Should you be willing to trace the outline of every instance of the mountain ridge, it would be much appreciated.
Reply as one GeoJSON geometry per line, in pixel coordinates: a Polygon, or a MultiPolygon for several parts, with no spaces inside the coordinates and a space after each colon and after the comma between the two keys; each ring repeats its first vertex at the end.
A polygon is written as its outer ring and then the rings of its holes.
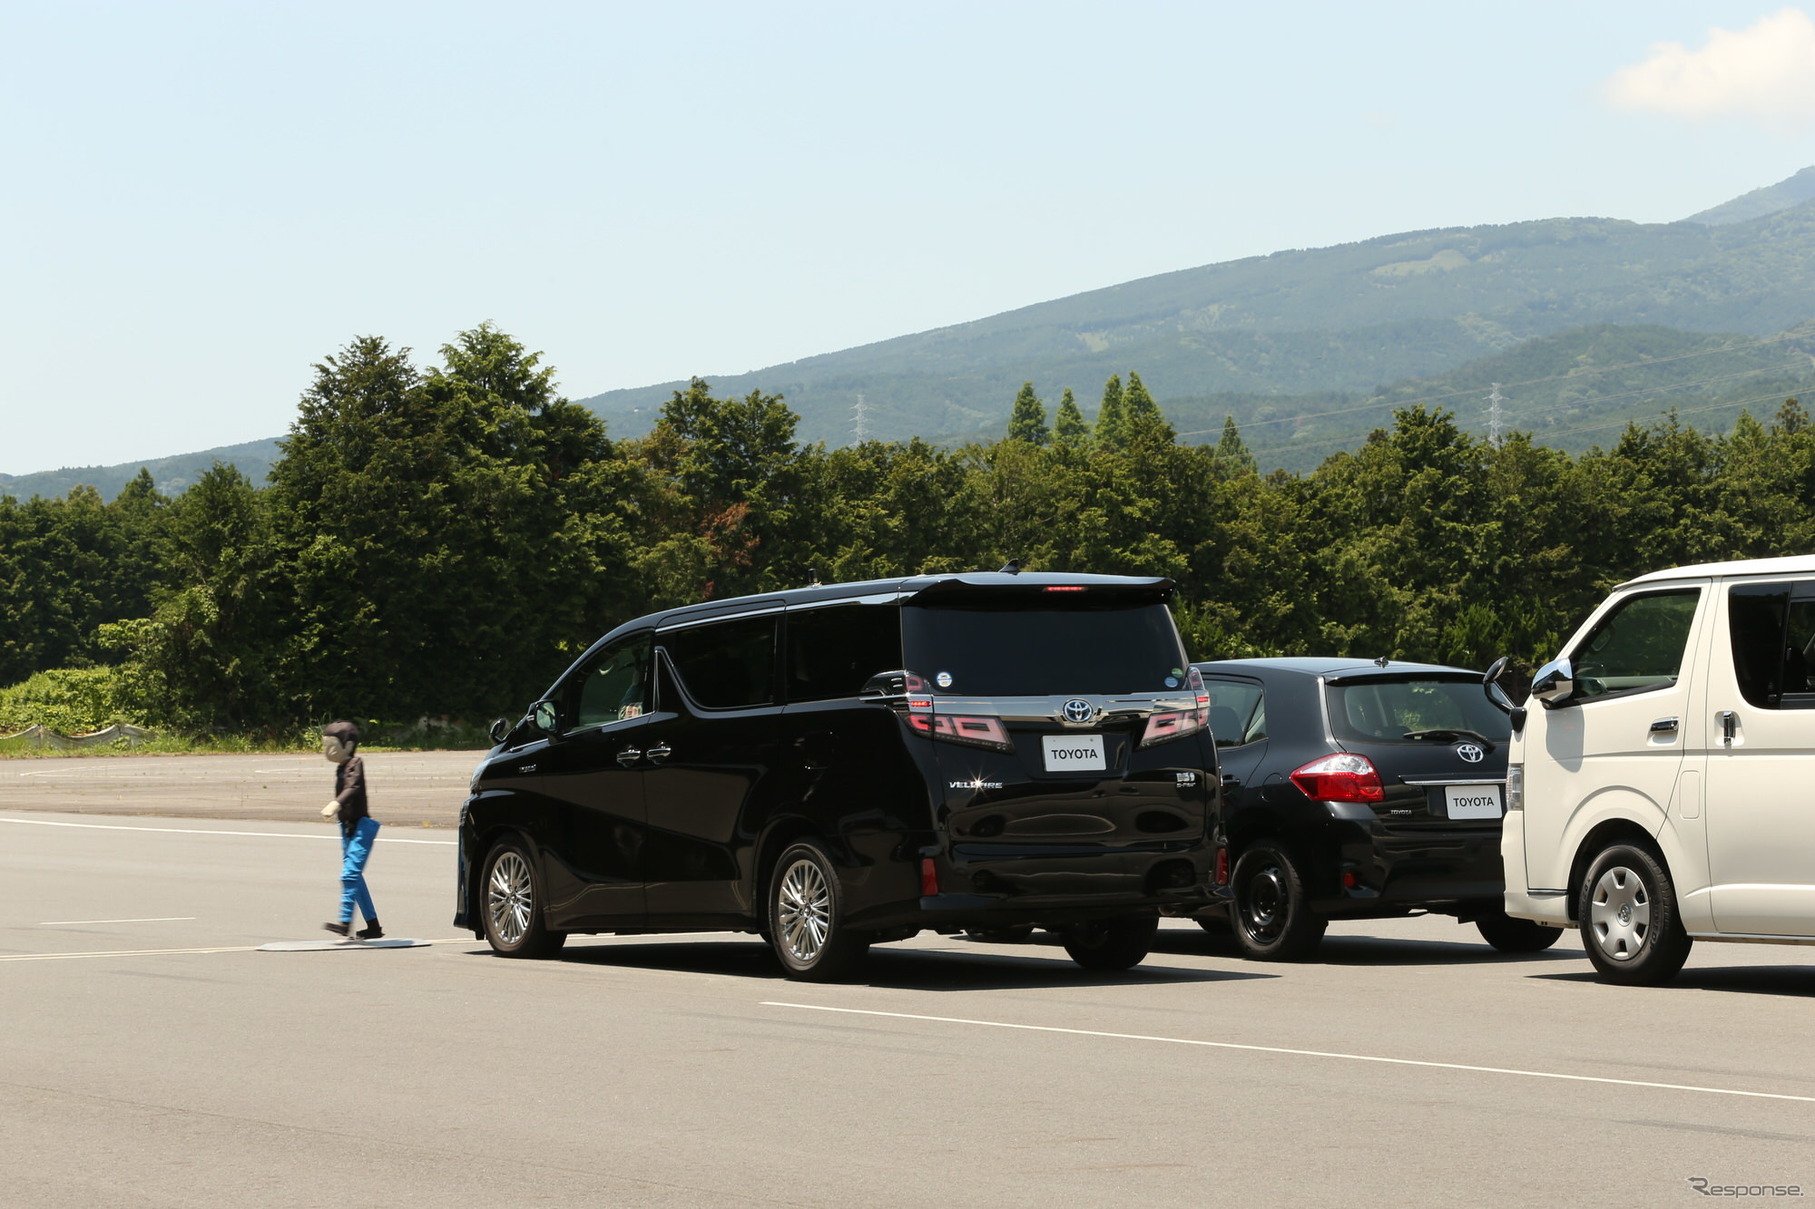
{"type": "MultiPolygon", "coordinates": [[[[1135,370],[1183,431],[1222,407],[1241,424],[1280,422],[1269,413],[1329,397],[1359,400],[1354,415],[1423,393],[1415,384],[1460,375],[1531,344],[1563,357],[1553,337],[1612,326],[1675,334],[1651,339],[1704,355],[1706,338],[1738,343],[1794,331],[1815,316],[1815,166],[1673,224],[1644,224],[1609,218],[1558,218],[1394,233],[1324,248],[1292,249],[1163,273],[954,324],[708,380],[719,395],[780,394],[800,417],[799,439],[841,446],[855,436],[854,407],[862,396],[864,433],[872,438],[951,440],[1000,434],[1019,384],[1031,380],[1051,404],[1069,386],[1088,416],[1107,376],[1135,370]]],[[[218,458],[262,483],[280,437],[167,458],[0,477],[0,494],[60,494],[85,481],[111,496],[145,465],[165,492],[183,489],[218,458]]],[[[613,436],[640,436],[684,379],[577,398],[604,418],[613,436]]],[[[1335,439],[1311,417],[1296,430],[1335,439]]]]}

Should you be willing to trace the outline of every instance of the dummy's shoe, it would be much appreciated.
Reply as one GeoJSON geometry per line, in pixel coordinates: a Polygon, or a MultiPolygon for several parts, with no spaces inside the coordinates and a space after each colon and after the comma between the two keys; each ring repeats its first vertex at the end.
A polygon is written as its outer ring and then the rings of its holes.
{"type": "Polygon", "coordinates": [[[350,930],[350,923],[330,922],[323,925],[324,929],[330,932],[344,937],[348,935],[350,930]]]}
{"type": "Polygon", "coordinates": [[[382,938],[385,934],[378,920],[367,920],[367,924],[355,934],[360,940],[370,940],[382,938]]]}

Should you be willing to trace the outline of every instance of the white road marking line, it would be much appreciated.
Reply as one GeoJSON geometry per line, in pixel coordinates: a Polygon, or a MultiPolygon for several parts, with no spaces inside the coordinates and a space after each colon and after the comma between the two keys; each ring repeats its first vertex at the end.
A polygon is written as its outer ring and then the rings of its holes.
{"type": "Polygon", "coordinates": [[[771,1001],[762,1001],[761,1006],[1039,1032],[1284,1055],[1310,1057],[1523,1077],[1809,1103],[1815,1103],[1815,1097],[1613,1078],[1355,1054],[1071,1028],[771,1001]]]}
{"type": "Polygon", "coordinates": [[[147,917],[143,918],[79,920],[63,921],[46,921],[37,926],[59,926],[153,922],[166,922],[193,921],[198,917],[147,917]]]}
{"type": "MultiPolygon", "coordinates": [[[[140,950],[87,951],[41,954],[12,954],[0,955],[0,962],[11,962],[130,957],[164,955],[214,954],[258,951],[261,946],[223,946],[219,947],[179,948],[140,950]]],[[[476,944],[470,937],[428,940],[422,943],[429,945],[446,944],[476,944]]]]}
{"type": "MultiPolygon", "coordinates": [[[[334,840],[339,838],[337,827],[324,833],[305,834],[297,833],[271,833],[202,829],[91,824],[46,820],[0,817],[0,823],[70,828],[163,833],[264,838],[286,838],[320,840],[334,840]]],[[[454,846],[458,844],[457,840],[412,839],[380,835],[377,842],[425,845],[454,846]]]]}

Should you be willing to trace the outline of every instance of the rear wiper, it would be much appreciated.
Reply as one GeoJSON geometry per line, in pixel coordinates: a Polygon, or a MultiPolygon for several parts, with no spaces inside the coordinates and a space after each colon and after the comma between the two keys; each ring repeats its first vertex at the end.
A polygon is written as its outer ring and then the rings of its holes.
{"type": "Polygon", "coordinates": [[[1450,742],[1467,739],[1486,745],[1491,745],[1491,741],[1485,736],[1471,730],[1457,728],[1455,729],[1432,729],[1403,733],[1402,738],[1408,740],[1432,740],[1450,742]]]}

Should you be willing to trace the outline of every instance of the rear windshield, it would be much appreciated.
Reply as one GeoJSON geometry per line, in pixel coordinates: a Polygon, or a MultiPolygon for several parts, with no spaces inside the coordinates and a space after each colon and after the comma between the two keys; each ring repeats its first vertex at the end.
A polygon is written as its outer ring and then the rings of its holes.
{"type": "Polygon", "coordinates": [[[1333,735],[1338,739],[1364,743],[1406,740],[1407,736],[1432,731],[1470,731],[1500,743],[1510,738],[1510,721],[1507,714],[1486,699],[1479,679],[1404,678],[1341,683],[1325,686],[1333,735]]]}
{"type": "Polygon", "coordinates": [[[1093,608],[1086,602],[1036,598],[1034,606],[1021,602],[914,605],[903,608],[904,653],[908,668],[927,678],[935,691],[961,695],[998,697],[1153,693],[1179,689],[1184,683],[1186,664],[1172,619],[1164,604],[1093,608]]]}

